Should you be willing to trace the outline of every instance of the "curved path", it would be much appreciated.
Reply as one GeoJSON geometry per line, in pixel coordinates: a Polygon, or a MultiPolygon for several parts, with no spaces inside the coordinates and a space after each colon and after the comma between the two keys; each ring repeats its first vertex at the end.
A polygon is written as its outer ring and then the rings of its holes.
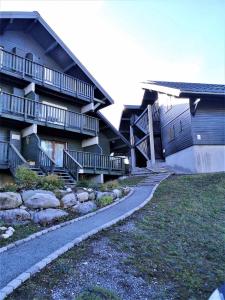
{"type": "Polygon", "coordinates": [[[130,215],[135,211],[145,205],[151,198],[155,189],[160,181],[166,178],[169,174],[165,174],[156,179],[155,176],[152,176],[153,182],[147,186],[140,186],[136,187],[132,195],[110,207],[98,212],[91,216],[77,221],[73,223],[49,232],[17,246],[0,253],[0,299],[2,299],[14,289],[36,272],[44,267],[48,263],[58,256],[71,248],[82,240],[130,215]],[[14,284],[8,284],[14,280],[14,284]],[[37,268],[33,268],[36,264],[37,268]]]}

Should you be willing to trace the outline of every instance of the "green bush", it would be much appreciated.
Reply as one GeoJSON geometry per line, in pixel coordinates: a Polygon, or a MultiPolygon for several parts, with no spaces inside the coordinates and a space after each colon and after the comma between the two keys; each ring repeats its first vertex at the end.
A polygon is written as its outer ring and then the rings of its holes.
{"type": "Polygon", "coordinates": [[[52,174],[41,178],[39,181],[39,187],[42,189],[49,190],[54,191],[52,190],[60,189],[64,187],[64,183],[63,182],[57,175],[52,175],[52,174]]]}
{"type": "Polygon", "coordinates": [[[2,190],[5,192],[17,192],[20,188],[17,184],[13,183],[7,183],[3,186],[2,190]]]}
{"type": "Polygon", "coordinates": [[[90,181],[85,179],[81,179],[83,180],[79,180],[76,185],[77,187],[81,187],[88,188],[90,184],[90,181]]]}
{"type": "Polygon", "coordinates": [[[120,186],[118,180],[113,180],[109,181],[105,183],[100,186],[100,190],[103,192],[110,190],[119,188],[120,186]]]}
{"type": "Polygon", "coordinates": [[[112,203],[113,201],[113,197],[109,195],[110,196],[104,196],[97,200],[96,203],[97,201],[97,206],[100,208],[104,207],[112,203]]]}
{"type": "Polygon", "coordinates": [[[34,188],[37,186],[39,179],[39,178],[36,172],[33,171],[26,167],[22,166],[17,168],[15,176],[16,180],[16,182],[20,187],[21,188],[26,188],[24,189],[30,188],[34,188]]]}

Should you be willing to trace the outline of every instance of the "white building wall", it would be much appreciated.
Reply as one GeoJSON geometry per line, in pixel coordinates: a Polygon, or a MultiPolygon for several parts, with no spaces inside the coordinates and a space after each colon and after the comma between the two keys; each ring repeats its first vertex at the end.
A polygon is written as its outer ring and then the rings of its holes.
{"type": "Polygon", "coordinates": [[[225,145],[196,145],[187,148],[176,153],[166,157],[166,164],[174,168],[177,172],[182,173],[200,173],[221,172],[225,172],[225,145]]]}

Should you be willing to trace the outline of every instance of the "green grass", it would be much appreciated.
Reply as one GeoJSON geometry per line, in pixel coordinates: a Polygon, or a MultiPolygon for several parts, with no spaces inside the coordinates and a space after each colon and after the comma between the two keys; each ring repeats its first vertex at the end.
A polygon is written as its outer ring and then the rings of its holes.
{"type": "Polygon", "coordinates": [[[115,294],[110,291],[107,290],[101,287],[96,286],[88,289],[79,295],[75,300],[121,300],[115,294]]]}
{"type": "Polygon", "coordinates": [[[140,212],[133,219],[138,230],[131,232],[120,233],[114,232],[109,234],[116,247],[129,253],[129,258],[126,263],[133,266],[139,273],[143,277],[150,282],[155,278],[159,281],[166,283],[171,282],[176,285],[178,293],[178,299],[207,299],[211,292],[225,280],[225,266],[224,262],[225,252],[225,174],[212,174],[210,175],[180,176],[174,176],[163,182],[155,194],[151,202],[140,212]]]}
{"type": "MultiPolygon", "coordinates": [[[[75,247],[59,258],[13,293],[9,299],[41,299],[44,288],[46,299],[51,299],[51,290],[57,287],[59,283],[67,282],[68,278],[76,278],[76,264],[93,254],[91,243],[93,239],[110,238],[112,247],[126,254],[128,258],[121,262],[121,268],[128,263],[130,271],[136,276],[140,276],[149,283],[155,282],[170,287],[165,293],[165,299],[170,298],[174,299],[203,300],[207,299],[214,289],[224,282],[225,274],[225,266],[224,262],[225,248],[225,174],[212,174],[208,175],[180,176],[172,176],[160,185],[150,203],[127,220],[119,224],[130,222],[134,223],[134,229],[126,231],[117,230],[118,224],[75,247]]],[[[76,300],[106,299],[104,298],[95,298],[110,291],[96,293],[93,287],[81,293],[76,300]]],[[[88,282],[87,287],[92,284],[88,282]]]]}
{"type": "Polygon", "coordinates": [[[131,176],[122,180],[119,180],[119,185],[123,187],[128,186],[135,186],[147,177],[145,176],[131,176]]]}

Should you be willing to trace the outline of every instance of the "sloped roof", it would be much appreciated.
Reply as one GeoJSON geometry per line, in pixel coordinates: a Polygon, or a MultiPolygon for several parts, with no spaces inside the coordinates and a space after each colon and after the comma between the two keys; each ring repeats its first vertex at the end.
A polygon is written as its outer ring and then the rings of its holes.
{"type": "Polygon", "coordinates": [[[2,32],[5,28],[9,29],[13,29],[13,20],[24,20],[24,24],[16,24],[18,30],[23,30],[27,31],[29,27],[33,29],[39,25],[43,26],[40,34],[45,35],[45,39],[43,39],[46,45],[42,45],[49,49],[54,46],[54,44],[61,48],[63,50],[64,56],[68,57],[68,59],[72,60],[83,72],[100,92],[104,97],[106,102],[104,106],[115,103],[110,96],[96,80],[72,52],[63,42],[59,37],[50,27],[43,19],[38,12],[35,11],[31,12],[0,12],[0,29],[2,32]],[[49,42],[49,47],[48,45],[49,42]]]}
{"type": "Polygon", "coordinates": [[[146,89],[149,89],[161,92],[166,92],[167,91],[172,94],[173,92],[177,93],[177,96],[182,93],[203,94],[225,95],[225,85],[221,84],[215,84],[197,83],[177,82],[157,81],[153,81],[149,80],[145,82],[146,89]],[[164,89],[168,87],[168,90],[164,89]]]}

